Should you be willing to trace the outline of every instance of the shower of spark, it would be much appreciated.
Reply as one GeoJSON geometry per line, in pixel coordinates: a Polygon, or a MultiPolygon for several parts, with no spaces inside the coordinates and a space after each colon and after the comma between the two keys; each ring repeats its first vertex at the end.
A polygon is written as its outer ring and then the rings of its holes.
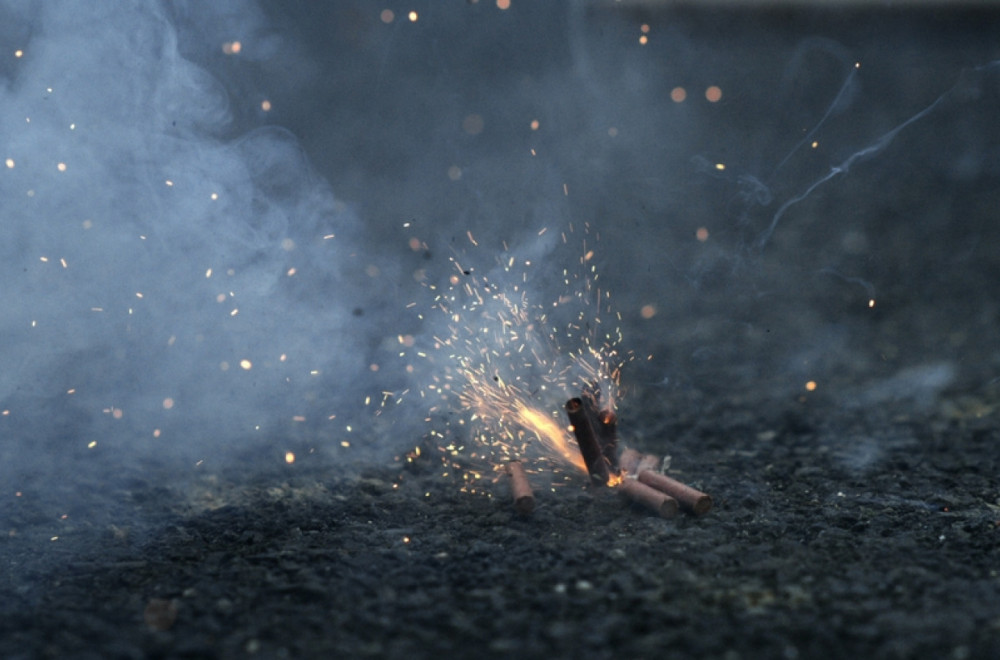
{"type": "MultiPolygon", "coordinates": [[[[448,331],[435,335],[431,349],[424,354],[432,365],[432,375],[422,395],[431,401],[431,418],[458,411],[458,422],[450,421],[448,431],[431,431],[450,470],[461,471],[473,492],[480,473],[475,468],[482,464],[496,469],[505,460],[519,458],[538,471],[548,467],[554,474],[567,466],[586,473],[586,467],[564,415],[563,403],[586,388],[599,389],[604,407],[614,410],[619,394],[621,369],[632,357],[621,352],[620,315],[613,311],[609,292],[601,288],[593,253],[585,241],[573,267],[562,269],[556,299],[547,297],[541,282],[554,259],[551,255],[543,263],[516,256],[505,243],[490,274],[482,275],[451,257],[455,271],[443,287],[427,284],[433,296],[429,321],[442,314],[448,331]]],[[[564,245],[569,244],[572,227],[560,237],[564,245]]],[[[481,249],[470,232],[471,250],[481,249]]]]}

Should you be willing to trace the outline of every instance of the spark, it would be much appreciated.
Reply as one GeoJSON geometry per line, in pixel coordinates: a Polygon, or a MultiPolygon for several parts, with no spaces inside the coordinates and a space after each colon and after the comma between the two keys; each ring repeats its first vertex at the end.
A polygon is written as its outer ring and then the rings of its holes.
{"type": "MultiPolygon", "coordinates": [[[[457,410],[460,414],[449,423],[449,432],[430,431],[448,473],[459,474],[469,483],[463,490],[475,493],[475,482],[492,470],[480,469],[483,463],[494,469],[506,459],[528,457],[534,469],[558,474],[560,464],[585,473],[586,466],[564,417],[563,404],[585,388],[600,388],[603,406],[614,409],[618,398],[621,367],[633,357],[616,349],[622,338],[619,328],[601,316],[621,317],[611,310],[609,293],[596,285],[595,251],[585,244],[573,267],[561,270],[565,289],[554,303],[545,299],[536,300],[532,276],[539,269],[504,246],[493,273],[482,275],[451,257],[454,272],[443,289],[426,283],[432,299],[431,310],[441,315],[447,330],[434,335],[431,350],[420,350],[410,336],[400,337],[400,356],[407,357],[409,349],[432,364],[431,377],[419,395],[431,402],[429,420],[437,412],[457,410]]],[[[409,463],[420,456],[419,447],[405,458],[409,463]]],[[[466,233],[472,247],[480,247],[470,231],[466,233]]],[[[536,233],[543,237],[547,227],[536,233]]]]}

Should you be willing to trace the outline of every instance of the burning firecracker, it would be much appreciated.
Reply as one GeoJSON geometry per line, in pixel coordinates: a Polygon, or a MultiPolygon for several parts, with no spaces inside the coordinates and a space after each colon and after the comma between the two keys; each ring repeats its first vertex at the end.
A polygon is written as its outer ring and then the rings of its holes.
{"type": "MultiPolygon", "coordinates": [[[[495,265],[485,274],[461,264],[457,256],[450,259],[455,269],[445,285],[426,283],[432,295],[431,313],[420,312],[420,319],[432,323],[443,319],[445,330],[434,335],[433,344],[417,353],[431,364],[429,382],[420,395],[430,401],[428,420],[438,416],[448,420],[448,429],[432,429],[430,436],[448,469],[444,474],[461,474],[468,492],[483,492],[478,483],[492,469],[507,472],[518,512],[530,514],[535,502],[525,469],[557,475],[567,466],[589,475],[594,486],[614,486],[636,501],[647,502],[662,515],[675,513],[680,505],[699,514],[707,511],[703,504],[696,509],[649,480],[636,478],[644,471],[620,463],[616,413],[622,367],[634,357],[619,350],[622,337],[619,315],[613,311],[608,291],[599,286],[593,251],[585,242],[575,267],[561,271],[562,293],[554,300],[537,300],[539,265],[504,245],[495,265]]],[[[546,251],[533,246],[521,254],[538,254],[546,251]]],[[[559,234],[564,245],[570,242],[566,232],[559,234]]],[[[544,229],[537,234],[551,243],[544,229]]],[[[479,247],[470,232],[469,245],[479,247]]]]}
{"type": "MultiPolygon", "coordinates": [[[[631,448],[627,449],[618,457],[617,417],[612,411],[599,410],[596,404],[599,399],[591,390],[583,397],[570,399],[566,404],[566,410],[593,486],[614,486],[627,498],[646,507],[664,518],[673,518],[680,508],[695,515],[703,515],[711,509],[712,501],[710,496],[654,470],[661,460],[651,455],[643,455],[631,448]]],[[[515,507],[520,514],[532,513],[535,503],[529,482],[520,461],[511,461],[507,466],[515,507]]]]}

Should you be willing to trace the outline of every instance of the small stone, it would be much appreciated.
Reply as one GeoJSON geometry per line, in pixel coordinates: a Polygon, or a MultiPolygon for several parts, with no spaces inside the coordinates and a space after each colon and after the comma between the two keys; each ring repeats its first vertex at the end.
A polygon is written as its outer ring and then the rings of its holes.
{"type": "Polygon", "coordinates": [[[379,496],[389,492],[392,488],[391,484],[383,480],[375,478],[362,478],[358,480],[358,489],[370,495],[379,496]]]}
{"type": "Polygon", "coordinates": [[[176,621],[178,613],[178,608],[176,600],[168,599],[152,598],[148,602],[144,610],[144,621],[150,628],[156,631],[165,631],[170,629],[176,621]]]}

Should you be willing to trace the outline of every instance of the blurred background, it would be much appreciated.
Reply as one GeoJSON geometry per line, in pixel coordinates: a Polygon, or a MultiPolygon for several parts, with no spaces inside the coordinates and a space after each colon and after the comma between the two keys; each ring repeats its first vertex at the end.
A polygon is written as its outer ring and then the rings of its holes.
{"type": "MultiPolygon", "coordinates": [[[[832,2],[706,3],[659,2],[388,4],[377,14],[362,4],[328,9],[272,7],[269,14],[309,57],[310,71],[285,66],[268,87],[275,102],[271,118],[291,127],[318,168],[359,211],[372,249],[383,252],[416,235],[430,249],[401,257],[404,271],[440,272],[440,259],[472,230],[481,246],[532,241],[538,228],[587,224],[601,234],[594,259],[626,326],[626,347],[644,358],[629,368],[625,382],[736,392],[763,386],[770,395],[799,394],[805,383],[838,381],[838,395],[855,401],[861,383],[916,366],[916,387],[936,390],[965,376],[972,388],[992,379],[995,308],[992,293],[998,138],[991,119],[998,103],[997,48],[990,36],[997,23],[992,4],[832,2]],[[399,237],[402,221],[413,225],[399,237]]],[[[577,258],[579,245],[549,257],[559,270],[577,258]]]]}
{"type": "Polygon", "coordinates": [[[622,347],[638,356],[622,377],[626,390],[664,394],[694,391],[782,400],[814,392],[850,407],[905,398],[922,405],[947,388],[974,390],[990,385],[996,372],[997,282],[1000,65],[995,6],[915,3],[748,3],[453,1],[238,2],[108,3],[77,10],[40,3],[5,2],[0,20],[2,257],[0,372],[0,476],[7,484],[78,473],[87,464],[128,465],[137,457],[220,463],[233,453],[263,446],[259,459],[280,462],[294,443],[361,461],[391,457],[426,432],[419,394],[379,415],[381,401],[419,391],[428,373],[407,350],[432,340],[443,324],[418,313],[432,305],[428,287],[448,281],[455,257],[481,272],[494,272],[499,254],[532,259],[537,267],[528,288],[535,301],[555,301],[565,292],[563,269],[576,267],[587,248],[621,319],[622,347]]]}

